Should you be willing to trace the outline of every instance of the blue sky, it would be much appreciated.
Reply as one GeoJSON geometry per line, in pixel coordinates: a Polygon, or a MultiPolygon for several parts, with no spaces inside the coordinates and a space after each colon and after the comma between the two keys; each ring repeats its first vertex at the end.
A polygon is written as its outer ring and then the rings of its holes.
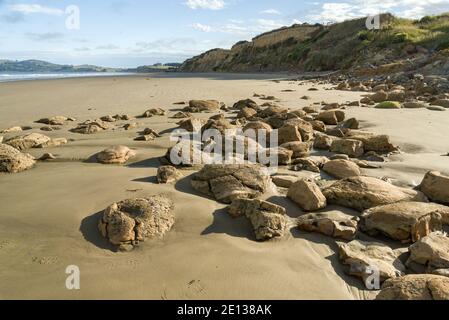
{"type": "Polygon", "coordinates": [[[427,14],[434,14],[449,11],[449,0],[312,0],[308,1],[288,0],[129,0],[0,0],[0,59],[41,59],[57,63],[72,64],[94,64],[115,67],[130,67],[158,62],[180,62],[203,51],[217,47],[228,48],[237,41],[250,39],[256,35],[282,26],[305,22],[334,22],[388,11],[404,17],[417,18],[427,14]],[[79,28],[66,28],[66,20],[74,17],[74,11],[66,12],[67,7],[74,5],[79,9],[79,28]]]}

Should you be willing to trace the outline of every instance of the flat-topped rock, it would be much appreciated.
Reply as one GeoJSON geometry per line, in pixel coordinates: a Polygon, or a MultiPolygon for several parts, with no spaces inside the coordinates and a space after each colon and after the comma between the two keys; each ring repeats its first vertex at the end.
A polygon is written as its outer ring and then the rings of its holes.
{"type": "Polygon", "coordinates": [[[374,207],[393,203],[401,201],[410,201],[427,202],[427,198],[421,192],[410,189],[403,188],[395,186],[382,180],[370,177],[358,176],[360,177],[352,177],[337,181],[323,190],[323,194],[325,195],[329,203],[336,204],[362,211],[374,207]]]}
{"type": "Polygon", "coordinates": [[[45,135],[38,133],[29,133],[31,134],[23,135],[19,136],[8,139],[5,143],[19,150],[23,150],[33,148],[37,148],[44,147],[51,142],[51,138],[45,135]]]}
{"type": "Polygon", "coordinates": [[[415,242],[428,235],[432,232],[442,230],[442,214],[449,215],[449,207],[447,207],[431,203],[402,201],[369,209],[364,212],[361,218],[360,229],[371,235],[375,235],[380,233],[393,239],[405,242],[415,242]]]}
{"type": "Polygon", "coordinates": [[[204,194],[214,197],[217,201],[225,203],[231,203],[234,199],[248,198],[253,199],[266,192],[271,182],[270,178],[265,167],[255,164],[227,165],[220,165],[205,165],[202,170],[195,174],[192,180],[192,185],[194,189],[204,194]]]}
{"type": "Polygon", "coordinates": [[[409,247],[410,256],[406,264],[409,267],[413,269],[413,265],[417,264],[425,268],[427,273],[440,272],[443,270],[449,271],[449,237],[445,234],[441,232],[434,232],[425,237],[424,237],[409,247]]]}
{"type": "Polygon", "coordinates": [[[377,269],[380,277],[380,283],[391,278],[395,278],[403,275],[405,271],[405,267],[398,258],[399,254],[386,245],[378,242],[367,242],[358,240],[354,240],[348,243],[343,243],[339,245],[339,258],[342,263],[349,266],[348,274],[361,278],[364,281],[373,274],[373,271],[377,269]]]}
{"type": "Polygon", "coordinates": [[[219,101],[215,100],[192,100],[190,101],[189,102],[189,106],[185,108],[184,109],[183,111],[194,113],[207,112],[211,112],[219,110],[221,106],[219,101]]]}
{"type": "Polygon", "coordinates": [[[339,159],[337,160],[332,160],[325,163],[323,167],[323,171],[336,178],[341,179],[362,175],[360,169],[358,165],[351,161],[339,159]]]}
{"type": "Polygon", "coordinates": [[[108,148],[96,155],[97,161],[103,164],[122,164],[126,162],[130,159],[134,157],[135,157],[136,153],[132,150],[125,146],[113,146],[115,147],[108,148]]]}

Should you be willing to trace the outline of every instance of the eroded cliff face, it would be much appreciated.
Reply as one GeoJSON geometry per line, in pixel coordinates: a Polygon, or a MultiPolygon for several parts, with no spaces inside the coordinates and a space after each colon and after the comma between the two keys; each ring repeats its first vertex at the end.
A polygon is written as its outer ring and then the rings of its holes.
{"type": "Polygon", "coordinates": [[[420,20],[410,20],[397,18],[389,14],[382,14],[380,20],[380,29],[371,31],[366,28],[366,18],[357,19],[329,25],[314,25],[306,24],[296,25],[275,30],[256,37],[251,41],[240,41],[229,50],[221,49],[214,49],[185,61],[179,69],[184,72],[265,72],[350,70],[358,73],[375,75],[379,73],[397,72],[422,69],[435,72],[443,75],[449,71],[446,64],[449,47],[449,14],[431,17],[425,17],[420,20]]]}

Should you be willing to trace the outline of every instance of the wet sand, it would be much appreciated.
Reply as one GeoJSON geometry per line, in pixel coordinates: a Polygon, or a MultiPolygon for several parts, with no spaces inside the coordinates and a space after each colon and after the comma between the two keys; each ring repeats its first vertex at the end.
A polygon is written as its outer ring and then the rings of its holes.
{"type": "MultiPolygon", "coordinates": [[[[316,102],[342,102],[359,100],[364,93],[327,90],[321,85],[319,91],[307,91],[310,85],[299,86],[297,82],[282,81],[278,83],[266,79],[286,76],[266,75],[196,75],[163,74],[159,75],[29,81],[0,84],[0,130],[15,126],[33,126],[32,131],[73,140],[63,147],[27,150],[36,157],[48,152],[55,154],[59,160],[46,163],[40,162],[31,170],[17,174],[0,174],[0,299],[51,299],[359,299],[372,298],[374,293],[365,291],[360,280],[345,275],[336,253],[337,246],[334,240],[324,236],[297,231],[292,223],[302,213],[299,208],[280,194],[273,193],[266,196],[270,200],[285,205],[292,220],[291,232],[286,238],[264,243],[257,243],[246,219],[230,219],[222,205],[195,192],[190,186],[189,177],[194,171],[182,170],[186,177],[175,185],[157,185],[155,177],[159,165],[158,158],[164,154],[171,143],[169,133],[179,120],[169,118],[181,108],[173,103],[193,99],[216,99],[231,105],[238,100],[252,97],[254,93],[277,96],[283,106],[298,109],[316,102]],[[97,231],[98,213],[114,202],[128,198],[149,196],[156,194],[167,194],[175,203],[176,224],[164,239],[145,243],[131,253],[116,253],[97,231]],[[82,135],[69,132],[76,124],[67,124],[62,130],[46,133],[34,121],[44,117],[59,115],[75,117],[78,122],[111,114],[139,115],[149,108],[165,108],[168,116],[117,122],[121,125],[132,122],[140,123],[136,129],[128,131],[119,128],[92,135],[82,135]],[[92,156],[109,146],[124,144],[137,152],[137,157],[124,166],[107,166],[88,161],[92,156]],[[81,271],[81,290],[72,291],[65,289],[65,270],[68,265],[78,265],[81,271]],[[146,126],[164,134],[153,142],[137,142],[133,140],[146,126]],[[300,100],[303,95],[309,95],[313,100],[300,100]],[[295,92],[281,92],[291,88],[295,92]]],[[[419,183],[427,170],[438,170],[449,173],[449,157],[441,156],[449,151],[449,112],[436,112],[428,110],[383,110],[349,107],[346,113],[362,121],[362,129],[390,135],[394,143],[402,147],[403,153],[393,157],[379,170],[362,170],[364,174],[377,177],[388,176],[398,183],[411,186],[419,183]]],[[[326,210],[349,210],[329,206],[326,210]]],[[[200,117],[208,118],[212,114],[205,114],[200,117]]]]}

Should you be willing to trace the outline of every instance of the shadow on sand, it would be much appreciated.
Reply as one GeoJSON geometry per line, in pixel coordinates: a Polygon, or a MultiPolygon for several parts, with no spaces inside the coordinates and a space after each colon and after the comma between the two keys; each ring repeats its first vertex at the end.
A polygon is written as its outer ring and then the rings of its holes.
{"type": "Polygon", "coordinates": [[[103,237],[98,229],[98,223],[102,215],[103,211],[101,211],[94,214],[83,219],[79,229],[83,236],[85,240],[91,243],[99,248],[116,252],[115,248],[107,239],[103,237]]]}
{"type": "Polygon", "coordinates": [[[213,214],[214,219],[211,225],[206,228],[200,235],[219,234],[226,234],[233,237],[241,238],[245,238],[252,241],[256,241],[252,228],[251,224],[248,219],[244,217],[238,218],[233,218],[227,213],[227,209],[218,209],[213,214]]]}

